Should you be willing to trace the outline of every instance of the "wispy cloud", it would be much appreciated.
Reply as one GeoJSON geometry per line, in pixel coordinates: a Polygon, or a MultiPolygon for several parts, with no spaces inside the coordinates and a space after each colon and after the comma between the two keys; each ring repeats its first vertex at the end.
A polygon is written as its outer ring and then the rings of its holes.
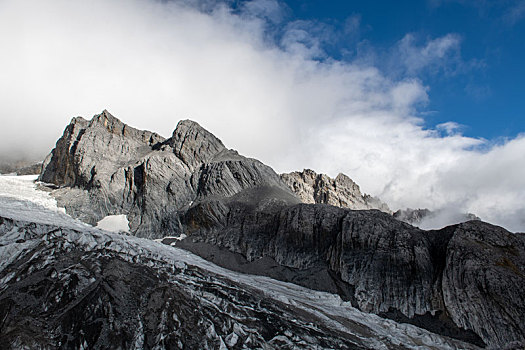
{"type": "Polygon", "coordinates": [[[289,10],[284,4],[280,3],[276,0],[252,0],[241,3],[240,8],[241,12],[245,15],[257,17],[265,19],[275,24],[281,23],[286,17],[289,10]]]}
{"type": "Polygon", "coordinates": [[[283,21],[283,35],[267,36],[279,16],[278,3],[270,1],[254,2],[240,10],[225,2],[202,1],[166,2],[147,0],[82,1],[78,0],[5,0],[0,3],[0,43],[5,54],[0,56],[0,99],[1,111],[0,148],[4,154],[25,148],[44,156],[73,115],[89,117],[105,108],[133,126],[156,131],[166,136],[170,135],[178,120],[185,118],[195,119],[243,154],[259,158],[282,172],[308,167],[334,175],[341,170],[353,177],[366,192],[382,196],[393,207],[428,207],[432,209],[451,207],[475,213],[485,219],[515,230],[525,230],[522,219],[525,206],[525,138],[521,136],[493,146],[482,140],[463,136],[453,122],[434,130],[424,129],[420,111],[429,100],[428,89],[417,76],[433,69],[455,71],[457,64],[445,69],[443,61],[457,60],[461,39],[453,34],[420,42],[407,35],[397,48],[411,64],[404,66],[405,74],[394,76],[363,61],[339,61],[330,57],[323,47],[323,40],[331,40],[330,30],[322,24],[283,21]]]}
{"type": "Polygon", "coordinates": [[[525,18],[525,1],[521,0],[518,0],[507,9],[503,17],[504,21],[509,24],[513,25],[522,20],[525,18]]]}
{"type": "Polygon", "coordinates": [[[465,61],[462,57],[461,52],[461,38],[458,34],[451,33],[441,37],[435,38],[431,38],[425,41],[418,40],[414,34],[410,33],[404,36],[396,45],[390,55],[390,59],[391,69],[400,71],[402,75],[415,76],[423,74],[443,74],[450,76],[481,68],[484,66],[483,62],[478,60],[465,61]]]}
{"type": "Polygon", "coordinates": [[[506,0],[502,1],[496,0],[426,0],[431,8],[437,8],[452,3],[460,4],[466,6],[476,8],[480,17],[489,18],[509,26],[512,26],[525,18],[525,0],[506,0]]]}

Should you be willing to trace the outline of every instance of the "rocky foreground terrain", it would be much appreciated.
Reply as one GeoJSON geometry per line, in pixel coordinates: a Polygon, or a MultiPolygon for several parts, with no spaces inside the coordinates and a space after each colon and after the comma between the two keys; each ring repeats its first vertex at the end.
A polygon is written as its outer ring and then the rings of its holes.
{"type": "Polygon", "coordinates": [[[259,348],[270,349],[478,349],[475,345],[440,336],[410,325],[401,324],[359,311],[336,295],[319,292],[264,277],[239,274],[216,266],[186,251],[149,240],[105,232],[74,221],[65,215],[32,203],[11,198],[0,197],[0,336],[2,349],[251,349],[259,348]]]}
{"type": "MultiPolygon", "coordinates": [[[[156,134],[131,128],[105,111],[89,120],[74,118],[43,165],[40,179],[68,214],[87,223],[94,224],[108,215],[124,214],[128,217],[131,234],[142,238],[156,238],[198,254],[208,260],[234,271],[263,275],[312,289],[335,294],[374,319],[378,316],[416,325],[436,334],[469,343],[471,347],[513,348],[525,343],[525,237],[477,220],[430,231],[424,231],[395,219],[386,205],[378,200],[362,194],[355,183],[343,175],[333,179],[307,171],[279,176],[268,166],[227,149],[219,139],[192,121],[181,121],[170,138],[166,139],[156,134]]],[[[101,271],[115,259],[104,260],[105,253],[72,253],[60,243],[47,254],[58,260],[47,267],[67,266],[77,260],[87,270],[101,271]]],[[[118,291],[113,297],[120,302],[107,307],[98,322],[102,322],[113,313],[126,313],[124,305],[146,305],[137,292],[118,298],[118,291]]],[[[329,336],[321,343],[326,347],[376,347],[349,340],[348,329],[329,336]]],[[[109,339],[123,334],[122,329],[98,327],[88,344],[103,336],[109,339]]],[[[21,290],[32,291],[52,282],[49,278],[34,279],[28,274],[21,290]]],[[[8,223],[10,232],[31,232],[26,224],[8,223]]],[[[129,288],[142,290],[141,277],[125,280],[129,288]]],[[[8,283],[1,295],[25,295],[8,283]]],[[[28,302],[27,314],[34,312],[33,296],[23,296],[28,302]]],[[[165,282],[161,277],[143,283],[157,286],[165,282]]],[[[129,274],[136,276],[147,271],[129,267],[129,274]]],[[[67,339],[74,339],[80,334],[78,329],[71,329],[67,339]]],[[[54,298],[44,287],[39,298],[54,298]]],[[[126,273],[105,277],[118,282],[126,273]]],[[[21,272],[14,260],[13,277],[21,272]]],[[[10,319],[15,309],[10,309],[4,316],[10,319]]],[[[195,321],[200,330],[210,327],[195,321]]],[[[58,338],[64,328],[54,328],[58,338]]],[[[45,322],[47,316],[42,316],[37,322],[45,322]]],[[[61,228],[45,228],[52,232],[61,228]]],[[[22,326],[14,321],[14,329],[22,326]]],[[[306,333],[298,328],[297,335],[306,333]]],[[[464,348],[457,343],[451,347],[464,348]]]]}

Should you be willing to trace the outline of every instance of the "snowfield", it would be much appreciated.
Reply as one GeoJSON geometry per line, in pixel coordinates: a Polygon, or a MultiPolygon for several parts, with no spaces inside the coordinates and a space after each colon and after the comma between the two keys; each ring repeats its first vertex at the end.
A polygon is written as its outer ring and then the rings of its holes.
{"type": "MultiPolygon", "coordinates": [[[[113,254],[128,262],[144,264],[154,269],[164,269],[171,266],[182,270],[194,268],[220,281],[229,281],[225,287],[231,288],[231,283],[255,290],[276,303],[283,303],[321,322],[324,327],[352,335],[358,342],[359,346],[377,349],[407,348],[412,349],[477,349],[476,346],[434,334],[414,326],[406,324],[402,324],[360,311],[345,302],[337,295],[310,290],[296,285],[275,280],[267,277],[250,275],[233,272],[217,266],[189,252],[154,241],[110,232],[103,228],[118,229],[127,228],[127,221],[124,215],[102,220],[96,228],[67,216],[62,208],[57,208],[56,202],[47,192],[38,190],[35,181],[36,177],[28,177],[0,176],[0,217],[14,220],[13,228],[4,228],[5,234],[0,233],[0,276],[5,275],[0,281],[0,292],[5,291],[13,281],[14,275],[4,273],[9,266],[42,243],[50,245],[59,239],[63,249],[80,249],[87,252],[104,252],[113,254]],[[29,237],[23,229],[29,223],[43,225],[35,230],[40,233],[29,237]],[[49,226],[64,228],[61,230],[50,230],[49,226]]],[[[236,344],[240,333],[232,333],[228,338],[220,337],[221,348],[226,349],[236,344]]],[[[140,348],[144,341],[144,335],[142,329],[137,329],[136,344],[135,348],[140,348]]],[[[286,342],[293,338],[293,334],[284,334],[274,341],[286,342]]],[[[210,297],[206,302],[213,303],[217,300],[217,308],[222,309],[220,301],[210,297]]],[[[214,330],[210,330],[210,337],[219,337],[214,330]]],[[[187,283],[191,283],[191,277],[187,277],[187,283]]],[[[178,285],[173,281],[173,289],[178,285]]]]}

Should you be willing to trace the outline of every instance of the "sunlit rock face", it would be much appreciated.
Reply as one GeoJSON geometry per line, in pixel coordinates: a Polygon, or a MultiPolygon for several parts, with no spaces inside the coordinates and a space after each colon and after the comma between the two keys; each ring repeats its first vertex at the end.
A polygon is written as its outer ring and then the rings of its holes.
{"type": "Polygon", "coordinates": [[[383,203],[377,198],[361,193],[359,186],[351,179],[346,175],[341,173],[334,179],[324,174],[318,174],[314,171],[310,169],[306,169],[301,172],[296,172],[281,174],[283,180],[301,200],[304,203],[315,204],[324,204],[357,210],[376,209],[389,213],[391,212],[387,205],[383,203]]]}
{"type": "Polygon", "coordinates": [[[182,232],[178,211],[183,211],[191,205],[209,197],[228,198],[246,189],[264,185],[279,188],[286,193],[291,193],[273,170],[256,160],[243,157],[236,152],[225,148],[221,141],[196,123],[188,120],[179,122],[171,138],[167,139],[148,131],[141,131],[128,126],[105,111],[90,121],[79,118],[73,119],[44,163],[40,180],[61,187],[53,193],[60,205],[65,207],[69,214],[93,225],[108,215],[126,214],[132,231],[137,236],[156,238],[182,232]]]}
{"type": "Polygon", "coordinates": [[[525,277],[523,237],[482,222],[469,222],[432,231],[425,231],[395,219],[386,206],[361,194],[358,185],[342,174],[335,179],[308,171],[279,176],[268,166],[227,149],[220,140],[193,121],[181,121],[169,140],[152,133],[133,129],[104,112],[90,120],[74,119],[46,161],[40,179],[60,187],[52,193],[69,214],[90,223],[96,223],[108,215],[127,215],[131,233],[140,237],[156,238],[186,235],[177,245],[233,270],[265,275],[311,288],[338,294],[360,310],[418,325],[434,332],[465,340],[478,345],[502,346],[513,341],[525,341],[525,324],[522,293],[525,287],[525,277]],[[478,244],[464,238],[466,230],[479,235],[478,244]],[[510,235],[516,240],[509,251],[501,248],[510,235]],[[509,282],[496,278],[512,272],[509,282]],[[384,210],[356,210],[370,207],[384,210]],[[490,260],[502,254],[499,261],[490,260]],[[485,280],[479,276],[489,272],[485,280]],[[458,256],[460,250],[468,253],[458,256]]]}

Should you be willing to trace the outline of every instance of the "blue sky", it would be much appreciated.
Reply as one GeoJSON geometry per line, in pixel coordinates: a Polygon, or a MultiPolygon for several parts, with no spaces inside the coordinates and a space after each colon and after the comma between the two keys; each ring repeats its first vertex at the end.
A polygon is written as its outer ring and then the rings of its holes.
{"type": "Polygon", "coordinates": [[[354,60],[362,55],[375,54],[374,64],[386,74],[403,75],[396,68],[394,47],[408,34],[414,35],[415,44],[423,45],[426,40],[453,34],[460,43],[450,51],[443,61],[430,66],[416,75],[429,89],[429,102],[419,111],[428,128],[452,120],[463,125],[462,131],[465,135],[490,139],[513,137],[525,130],[525,114],[524,107],[525,83],[525,1],[456,1],[452,0],[418,1],[313,1],[287,0],[286,22],[304,20],[326,24],[341,35],[327,40],[324,48],[329,56],[337,59],[354,60]],[[349,19],[359,22],[352,34],[344,31],[349,19]]]}
{"type": "Polygon", "coordinates": [[[360,184],[362,191],[379,197],[395,210],[401,208],[428,208],[443,213],[441,224],[452,224],[457,213],[471,212],[492,223],[502,225],[511,230],[525,232],[525,131],[523,106],[525,0],[331,1],[227,0],[1,0],[0,5],[0,46],[4,54],[0,56],[0,159],[22,157],[43,160],[73,116],[89,118],[105,109],[130,125],[169,137],[180,119],[194,119],[240,153],[260,160],[282,173],[307,168],[335,177],[341,171],[360,184]]]}

